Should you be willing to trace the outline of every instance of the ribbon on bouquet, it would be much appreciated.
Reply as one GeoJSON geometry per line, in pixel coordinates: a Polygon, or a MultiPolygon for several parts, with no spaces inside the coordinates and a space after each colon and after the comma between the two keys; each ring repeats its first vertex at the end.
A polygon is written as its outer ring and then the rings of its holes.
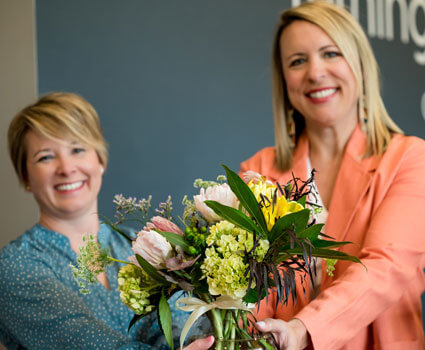
{"type": "Polygon", "coordinates": [[[193,297],[189,297],[178,299],[176,303],[176,307],[181,310],[186,311],[192,312],[187,321],[182,331],[180,338],[180,349],[183,349],[183,344],[187,334],[195,321],[201,316],[205,313],[215,308],[220,309],[238,309],[246,311],[249,311],[253,308],[247,306],[239,299],[235,299],[229,296],[224,295],[217,298],[214,302],[208,303],[200,299],[193,297]]]}

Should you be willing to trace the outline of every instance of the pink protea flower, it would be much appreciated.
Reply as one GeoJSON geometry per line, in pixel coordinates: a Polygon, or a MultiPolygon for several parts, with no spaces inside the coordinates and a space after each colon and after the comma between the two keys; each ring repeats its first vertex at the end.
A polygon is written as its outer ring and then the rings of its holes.
{"type": "MultiPolygon", "coordinates": [[[[137,237],[135,241],[133,241],[132,248],[133,252],[141,256],[153,266],[158,269],[166,268],[166,260],[172,257],[174,253],[172,247],[168,241],[160,234],[153,230],[143,230],[139,232],[137,237]]],[[[135,255],[129,257],[129,261],[135,265],[140,266],[135,255]]]]}
{"type": "Polygon", "coordinates": [[[194,198],[195,206],[207,221],[212,222],[216,222],[221,220],[221,217],[219,216],[210,208],[203,202],[206,200],[213,200],[218,202],[221,204],[235,208],[237,208],[237,198],[230,188],[228,184],[222,184],[209,187],[207,189],[201,188],[199,195],[195,195],[194,198]]]}
{"type": "Polygon", "coordinates": [[[166,260],[166,266],[169,271],[182,270],[193,265],[198,259],[201,256],[199,255],[195,258],[190,259],[192,258],[187,259],[183,251],[180,247],[176,246],[176,251],[177,249],[178,253],[175,257],[170,258],[166,260]]]}
{"type": "Polygon", "coordinates": [[[163,231],[175,233],[180,235],[183,236],[183,233],[179,227],[175,224],[169,220],[160,216],[155,216],[151,218],[151,222],[148,222],[145,228],[144,229],[146,230],[155,229],[159,231],[163,231]]]}

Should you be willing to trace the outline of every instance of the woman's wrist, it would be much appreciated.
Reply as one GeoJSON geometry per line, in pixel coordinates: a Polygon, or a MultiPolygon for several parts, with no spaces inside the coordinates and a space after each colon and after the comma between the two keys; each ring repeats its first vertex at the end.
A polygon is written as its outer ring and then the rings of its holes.
{"type": "Polygon", "coordinates": [[[297,340],[297,344],[299,349],[305,349],[309,344],[309,335],[307,329],[302,321],[296,318],[289,320],[288,324],[292,329],[295,336],[297,340]]]}

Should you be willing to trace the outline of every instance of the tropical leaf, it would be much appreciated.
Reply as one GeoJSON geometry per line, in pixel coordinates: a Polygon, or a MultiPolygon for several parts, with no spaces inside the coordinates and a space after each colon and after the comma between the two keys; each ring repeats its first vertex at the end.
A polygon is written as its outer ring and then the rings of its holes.
{"type": "MultiPolygon", "coordinates": [[[[343,246],[347,244],[352,244],[352,242],[346,241],[338,241],[328,240],[316,239],[318,240],[311,241],[311,243],[312,247],[317,248],[337,248],[343,246]]],[[[289,243],[285,245],[280,247],[278,247],[278,251],[281,253],[289,254],[293,252],[293,247],[291,247],[289,243]]]]}
{"type": "Polygon", "coordinates": [[[156,231],[160,234],[168,241],[173,245],[175,246],[179,246],[187,253],[189,253],[189,248],[190,244],[186,242],[186,241],[183,236],[180,235],[172,232],[162,231],[156,231]]]}
{"type": "Polygon", "coordinates": [[[266,223],[264,216],[254,195],[250,189],[240,177],[226,166],[222,165],[225,168],[228,184],[240,202],[261,229],[260,235],[267,236],[268,231],[266,223]]]}
{"type": "Polygon", "coordinates": [[[129,324],[128,328],[128,332],[129,332],[132,326],[139,320],[146,315],[142,315],[134,314],[133,318],[132,319],[129,324]]]}
{"type": "MultiPolygon", "coordinates": [[[[355,256],[350,255],[344,252],[339,251],[331,249],[319,248],[313,248],[311,252],[311,256],[329,259],[335,259],[355,262],[357,263],[361,263],[361,260],[355,256]]],[[[302,255],[303,253],[302,249],[300,248],[296,248],[289,250],[285,253],[292,255],[302,255]]]]}
{"type": "Polygon", "coordinates": [[[304,208],[306,204],[307,195],[305,195],[303,196],[296,202],[302,205],[304,208]]]}
{"type": "Polygon", "coordinates": [[[310,209],[304,209],[297,212],[288,214],[278,219],[272,228],[269,235],[269,241],[272,242],[287,229],[291,229],[291,230],[295,229],[297,236],[303,232],[304,232],[309,219],[310,213],[310,209]]]}
{"type": "Polygon", "coordinates": [[[142,257],[140,255],[136,254],[136,258],[142,269],[152,278],[161,283],[165,285],[169,285],[170,283],[160,274],[158,272],[155,267],[154,267],[147,261],[142,257]]]}
{"type": "Polygon", "coordinates": [[[349,244],[353,244],[353,242],[347,241],[338,241],[330,240],[318,239],[316,240],[311,242],[314,248],[325,248],[332,249],[336,248],[349,244]]]}
{"type": "Polygon", "coordinates": [[[224,219],[232,223],[241,228],[250,232],[259,232],[260,228],[254,223],[252,219],[247,216],[240,211],[231,207],[223,205],[215,201],[206,200],[204,203],[209,207],[214,210],[215,213],[224,219]]]}
{"type": "Polygon", "coordinates": [[[170,348],[170,349],[174,349],[173,341],[172,328],[172,320],[170,308],[167,300],[165,296],[163,290],[162,292],[158,307],[158,317],[160,326],[163,333],[170,348]]]}
{"type": "Polygon", "coordinates": [[[296,235],[300,238],[306,238],[310,239],[310,241],[316,240],[320,233],[321,233],[321,229],[323,228],[324,224],[316,224],[309,227],[299,234],[296,235]]]}
{"type": "MultiPolygon", "coordinates": [[[[257,292],[254,288],[250,288],[246,295],[243,297],[243,301],[246,303],[256,303],[259,301],[257,296],[257,292]]],[[[264,290],[261,295],[261,299],[265,297],[266,294],[264,290]]]]}

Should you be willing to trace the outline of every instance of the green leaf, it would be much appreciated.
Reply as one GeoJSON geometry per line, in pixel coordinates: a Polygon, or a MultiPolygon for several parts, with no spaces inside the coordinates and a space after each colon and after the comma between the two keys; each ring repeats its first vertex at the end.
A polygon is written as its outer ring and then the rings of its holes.
{"type": "Polygon", "coordinates": [[[336,241],[332,240],[316,239],[318,240],[311,241],[311,242],[315,249],[316,248],[335,248],[343,246],[349,244],[353,244],[353,242],[347,241],[336,241]]]}
{"type": "Polygon", "coordinates": [[[250,288],[246,295],[243,297],[243,301],[246,303],[256,303],[263,299],[265,297],[266,293],[263,289],[259,301],[257,291],[255,288],[250,288]]]}
{"type": "Polygon", "coordinates": [[[157,269],[154,267],[147,261],[142,257],[140,255],[136,254],[136,258],[142,269],[151,277],[157,281],[165,285],[169,285],[170,284],[162,275],[158,273],[157,269]]]}
{"type": "Polygon", "coordinates": [[[240,211],[231,207],[223,205],[215,201],[207,200],[203,202],[209,207],[214,210],[215,213],[224,219],[236,225],[237,226],[250,232],[260,232],[261,230],[252,220],[252,219],[247,216],[240,211]]]}
{"type": "Polygon", "coordinates": [[[172,232],[162,231],[156,231],[160,234],[169,242],[173,245],[175,246],[179,246],[187,253],[189,253],[189,248],[190,244],[187,243],[183,236],[180,235],[172,232]]]}
{"type": "Polygon", "coordinates": [[[134,314],[133,318],[132,319],[129,324],[128,329],[127,331],[129,332],[133,325],[140,319],[146,315],[140,315],[134,314]]]}
{"type": "Polygon", "coordinates": [[[158,310],[158,318],[160,322],[159,322],[163,333],[170,348],[170,349],[174,349],[173,341],[172,328],[172,324],[171,311],[167,300],[164,294],[163,290],[161,296],[159,303],[158,310]]]}
{"type": "Polygon", "coordinates": [[[250,189],[240,177],[226,166],[222,165],[225,169],[228,183],[230,187],[243,206],[248,212],[250,214],[251,218],[255,220],[257,224],[261,229],[260,233],[263,237],[267,235],[268,231],[266,223],[264,216],[254,195],[250,189]]]}
{"type": "Polygon", "coordinates": [[[296,202],[302,205],[304,208],[306,204],[306,201],[307,195],[305,195],[303,196],[296,202]]]}
{"type": "Polygon", "coordinates": [[[322,228],[323,228],[324,224],[315,224],[304,230],[301,234],[297,235],[300,238],[309,238],[311,241],[316,240],[320,233],[322,228]]]}
{"type": "Polygon", "coordinates": [[[281,235],[284,230],[289,229],[293,229],[293,225],[294,225],[297,236],[304,232],[309,219],[310,213],[310,209],[304,209],[297,212],[288,214],[278,219],[274,225],[270,233],[269,238],[270,242],[272,242],[281,235]]]}
{"type": "MultiPolygon", "coordinates": [[[[358,263],[362,263],[360,259],[356,257],[343,252],[331,249],[319,248],[314,248],[313,247],[311,256],[317,257],[331,259],[350,261],[358,263]]],[[[287,251],[288,254],[293,255],[302,255],[302,252],[303,253],[301,248],[295,248],[287,251]]]]}
{"type": "MultiPolygon", "coordinates": [[[[333,249],[348,244],[352,244],[352,242],[348,241],[339,241],[329,240],[318,239],[311,241],[311,245],[315,248],[329,248],[333,249]]],[[[291,251],[290,244],[287,244],[283,246],[278,248],[278,251],[282,253],[283,254],[290,254],[297,248],[293,248],[291,251]]]]}

